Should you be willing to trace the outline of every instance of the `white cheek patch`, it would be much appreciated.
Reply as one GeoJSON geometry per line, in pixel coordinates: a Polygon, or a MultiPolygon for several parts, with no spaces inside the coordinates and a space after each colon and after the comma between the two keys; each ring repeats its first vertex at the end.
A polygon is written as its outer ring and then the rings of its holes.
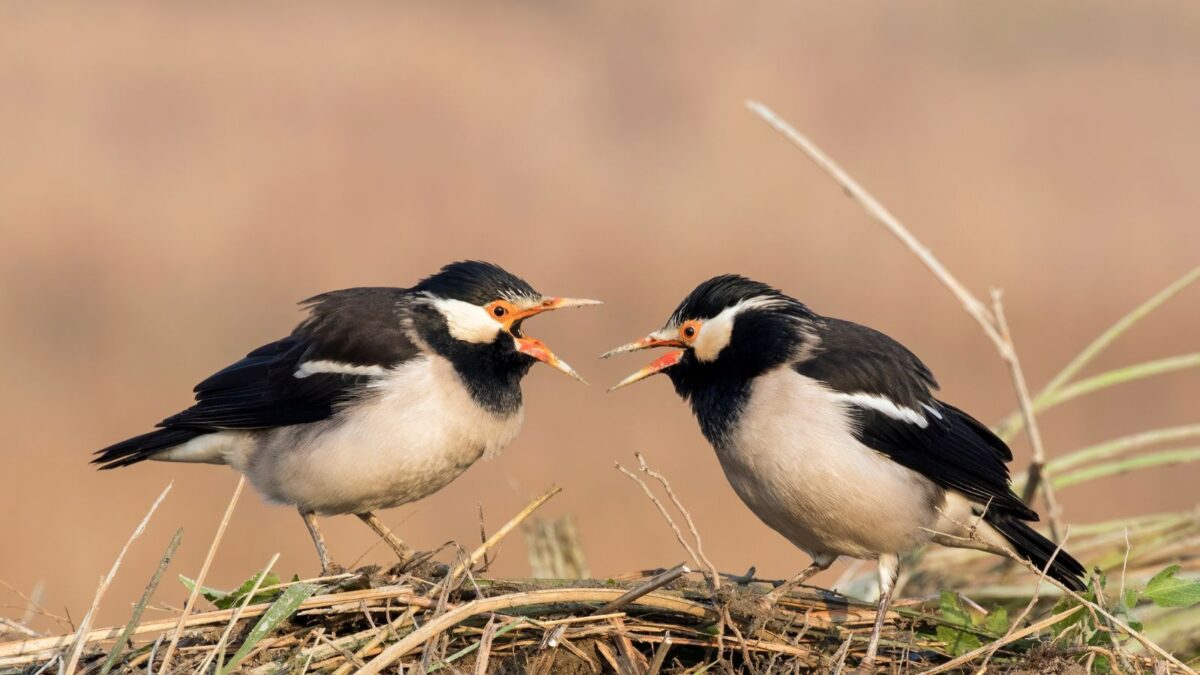
{"type": "Polygon", "coordinates": [[[738,314],[749,309],[769,307],[773,304],[780,302],[778,298],[767,296],[759,296],[741,301],[736,304],[726,308],[716,316],[703,323],[697,336],[692,346],[697,359],[703,362],[709,362],[716,359],[720,352],[730,343],[734,322],[738,314]]]}
{"type": "Polygon", "coordinates": [[[450,334],[455,338],[469,343],[482,344],[494,342],[502,327],[483,307],[452,299],[437,299],[432,301],[432,305],[445,317],[450,334]]]}

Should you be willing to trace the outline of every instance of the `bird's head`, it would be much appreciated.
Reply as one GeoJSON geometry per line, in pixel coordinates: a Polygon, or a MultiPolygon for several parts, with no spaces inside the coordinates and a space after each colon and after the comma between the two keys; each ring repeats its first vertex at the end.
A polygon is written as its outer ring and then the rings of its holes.
{"type": "Polygon", "coordinates": [[[449,352],[480,365],[510,365],[522,374],[537,360],[583,382],[582,377],[570,366],[555,355],[544,342],[523,334],[522,325],[525,320],[543,312],[565,308],[601,304],[596,300],[543,296],[524,280],[494,264],[480,261],[465,261],[450,264],[420,282],[412,289],[430,311],[431,320],[425,330],[427,339],[439,351],[449,352]]]}
{"type": "Polygon", "coordinates": [[[667,373],[680,393],[685,394],[700,383],[729,377],[741,379],[751,378],[775,366],[793,360],[806,346],[814,347],[817,339],[812,329],[816,316],[801,303],[769,285],[737,275],[722,275],[701,283],[676,308],[663,327],[638,340],[607,352],[601,358],[657,347],[668,347],[673,349],[614,386],[611,391],[659,373],[667,373]]]}

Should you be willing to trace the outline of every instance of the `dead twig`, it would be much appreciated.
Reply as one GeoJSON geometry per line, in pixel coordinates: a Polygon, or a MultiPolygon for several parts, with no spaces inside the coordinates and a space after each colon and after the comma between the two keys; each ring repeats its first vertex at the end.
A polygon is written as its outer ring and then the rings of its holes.
{"type": "MultiPolygon", "coordinates": [[[[706,579],[714,591],[720,587],[720,575],[716,573],[710,562],[703,558],[701,553],[688,542],[679,526],[661,501],[653,492],[643,479],[616,461],[615,467],[620,471],[638,484],[660,513],[675,535],[677,540],[697,566],[704,568],[706,579]]],[[[699,544],[698,533],[689,515],[672,491],[667,488],[675,505],[685,516],[693,535],[699,544]]],[[[649,470],[640,454],[635,453],[643,470],[665,484],[665,477],[649,470]]]]}
{"type": "Polygon", "coordinates": [[[439,585],[445,587],[450,587],[458,577],[482,559],[501,541],[547,501],[562,491],[561,487],[554,486],[528,504],[525,508],[489,537],[467,557],[456,564],[439,585]]]}
{"type": "Polygon", "coordinates": [[[173,482],[167,485],[150,507],[148,511],[122,548],[107,575],[102,578],[93,600],[92,604],[80,623],[76,638],[73,644],[65,665],[60,672],[66,675],[73,675],[76,668],[85,643],[81,636],[87,635],[100,603],[117,572],[132,543],[142,535],[151,517],[172,488],[173,482]]]}
{"type": "MultiPolygon", "coordinates": [[[[210,546],[183,611],[179,618],[160,667],[159,675],[167,675],[170,671],[170,664],[180,638],[184,624],[198,597],[206,576],[227,526],[241,494],[245,481],[244,475],[239,475],[238,482],[210,546]]],[[[77,644],[82,644],[83,640],[77,640],[77,644]]]]}
{"type": "Polygon", "coordinates": [[[661,485],[676,508],[683,516],[695,543],[698,562],[703,564],[707,569],[714,589],[720,588],[720,576],[716,568],[704,553],[701,536],[695,524],[689,511],[684,506],[675,493],[671,485],[664,475],[649,467],[641,453],[635,453],[641,471],[656,479],[661,485]]]}
{"type": "MultiPolygon", "coordinates": [[[[376,675],[400,658],[422,645],[427,641],[470,617],[487,612],[495,612],[533,605],[557,603],[602,602],[610,601],[622,594],[616,589],[604,589],[568,588],[564,589],[547,589],[479,599],[454,608],[431,620],[396,643],[391,645],[359,671],[357,675],[376,675]]],[[[691,601],[665,596],[648,595],[635,600],[634,604],[695,617],[710,619],[715,618],[711,610],[691,601]]]]}
{"type": "Polygon", "coordinates": [[[1065,545],[1070,533],[1069,528],[1064,534],[1063,540],[1058,544],[1050,557],[1042,568],[1030,599],[1022,611],[1010,625],[1004,636],[992,643],[991,648],[985,651],[980,670],[986,670],[988,664],[993,655],[1003,646],[1012,642],[1011,637],[1019,625],[1023,623],[1039,599],[1041,587],[1047,576],[1049,570],[1065,545]]]}

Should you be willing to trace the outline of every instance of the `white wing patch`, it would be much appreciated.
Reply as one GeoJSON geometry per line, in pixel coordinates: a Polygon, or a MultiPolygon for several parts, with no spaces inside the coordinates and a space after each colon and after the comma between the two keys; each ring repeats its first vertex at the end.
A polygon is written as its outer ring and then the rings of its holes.
{"type": "MultiPolygon", "coordinates": [[[[832,392],[831,397],[836,400],[851,404],[878,412],[896,420],[914,424],[923,429],[928,426],[928,421],[925,416],[912,409],[899,405],[886,397],[859,392],[859,393],[832,392]]],[[[924,406],[932,413],[940,419],[941,415],[935,409],[924,406]]]]}
{"type": "Polygon", "coordinates": [[[302,379],[315,374],[344,374],[373,376],[377,377],[386,374],[386,369],[378,365],[359,365],[329,360],[315,360],[304,362],[299,365],[294,373],[295,378],[302,379]]]}

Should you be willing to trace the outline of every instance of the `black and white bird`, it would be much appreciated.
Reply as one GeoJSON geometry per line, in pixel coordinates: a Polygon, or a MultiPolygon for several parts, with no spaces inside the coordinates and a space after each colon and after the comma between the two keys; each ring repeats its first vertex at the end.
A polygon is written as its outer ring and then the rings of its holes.
{"type": "Polygon", "coordinates": [[[450,264],[410,288],[353,288],[321,294],[301,303],[310,313],[288,336],[261,347],[195,386],[195,405],[160,422],[156,430],[104,448],[93,462],[108,470],[148,460],[226,464],[243,473],[269,501],[295,506],[304,518],[326,573],[332,567],[315,515],[355,514],[377,532],[405,561],[412,553],[373,513],[417,500],[444,487],[480,458],[494,456],[516,436],[523,419],[521,380],[539,360],[577,379],[583,379],[542,342],[523,333],[523,321],[548,310],[597,304],[594,300],[542,296],[524,280],[491,263],[470,261],[450,264]]]}
{"type": "Polygon", "coordinates": [[[1026,524],[1039,518],[1011,489],[1007,464],[1013,457],[1005,443],[974,418],[930,393],[938,386],[930,370],[910,351],[886,335],[859,324],[820,315],[771,286],[734,274],[706,280],[681,302],[663,328],[603,356],[656,347],[676,347],[617,385],[613,389],[665,372],[682,398],[688,401],[735,492],[756,515],[812,558],[810,567],[763,598],[771,607],[788,589],[831,565],[840,556],[878,560],[880,592],[877,617],[863,667],[873,668],[880,632],[898,572],[899,556],[928,542],[1019,555],[1072,589],[1083,590],[1084,567],[1026,524]]]}

